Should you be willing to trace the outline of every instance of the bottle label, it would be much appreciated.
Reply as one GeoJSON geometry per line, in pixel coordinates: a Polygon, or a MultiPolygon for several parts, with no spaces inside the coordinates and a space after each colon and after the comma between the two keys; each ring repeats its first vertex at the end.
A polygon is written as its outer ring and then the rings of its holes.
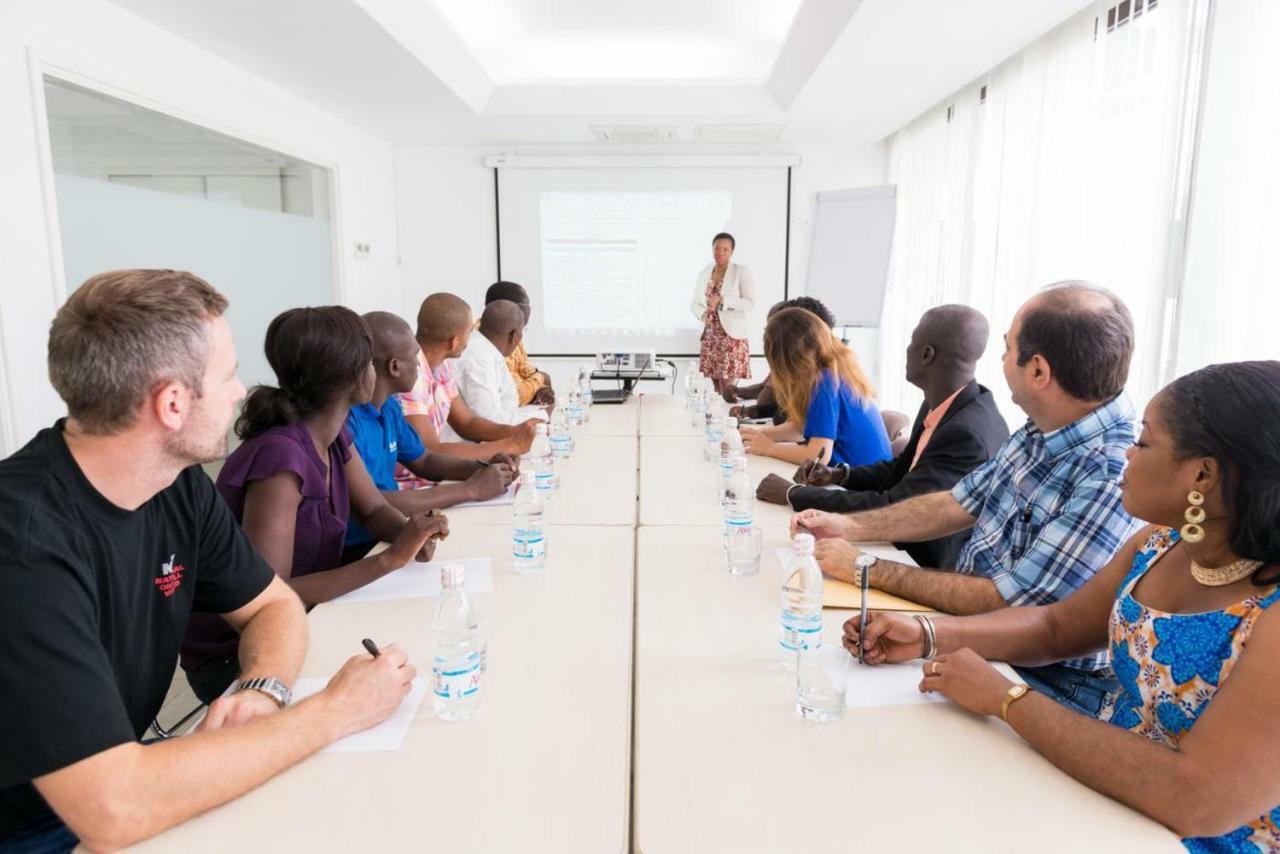
{"type": "Polygon", "coordinates": [[[535,475],[535,486],[538,491],[548,493],[552,491],[554,487],[554,472],[549,470],[547,471],[538,471],[535,475]]]}
{"type": "Polygon", "coordinates": [[[800,613],[784,608],[781,613],[780,626],[780,645],[785,652],[792,653],[817,649],[821,646],[821,636],[822,622],[820,613],[812,615],[800,613]]]}
{"type": "Polygon", "coordinates": [[[516,528],[513,533],[513,557],[525,560],[537,560],[545,555],[545,539],[542,529],[522,528],[516,528]]]}
{"type": "Polygon", "coordinates": [[[474,695],[479,689],[480,679],[482,671],[480,653],[476,651],[457,659],[448,659],[438,656],[434,657],[432,671],[432,684],[434,696],[443,700],[457,700],[474,695]]]}

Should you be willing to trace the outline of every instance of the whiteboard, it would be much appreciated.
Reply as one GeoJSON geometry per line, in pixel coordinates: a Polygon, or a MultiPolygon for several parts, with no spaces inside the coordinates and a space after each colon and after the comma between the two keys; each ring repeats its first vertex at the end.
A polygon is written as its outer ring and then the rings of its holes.
{"type": "Polygon", "coordinates": [[[879,326],[886,291],[896,212],[896,185],[819,192],[805,293],[830,307],[840,326],[879,326]]]}

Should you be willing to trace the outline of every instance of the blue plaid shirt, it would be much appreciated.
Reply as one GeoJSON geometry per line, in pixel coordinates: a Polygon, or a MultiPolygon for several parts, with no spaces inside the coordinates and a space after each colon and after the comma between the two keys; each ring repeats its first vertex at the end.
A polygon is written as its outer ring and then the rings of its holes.
{"type": "MultiPolygon", "coordinates": [[[[1104,566],[1137,527],[1123,507],[1119,483],[1125,464],[1125,451],[1135,441],[1134,410],[1123,393],[1081,419],[1046,435],[1030,421],[1011,436],[991,460],[965,477],[952,491],[953,498],[977,521],[957,561],[957,572],[989,577],[1010,606],[1049,604],[1069,596],[1104,566]]],[[[1108,664],[1106,651],[1064,664],[1084,671],[1097,671],[1108,664]]]]}

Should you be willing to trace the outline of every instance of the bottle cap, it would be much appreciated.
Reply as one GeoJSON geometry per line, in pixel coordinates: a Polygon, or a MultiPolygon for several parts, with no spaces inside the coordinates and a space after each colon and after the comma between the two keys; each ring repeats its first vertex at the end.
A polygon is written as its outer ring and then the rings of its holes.
{"type": "Polygon", "coordinates": [[[809,555],[813,553],[815,546],[815,540],[811,533],[797,533],[793,540],[793,549],[796,554],[803,555],[809,555]]]}
{"type": "Polygon", "coordinates": [[[443,588],[448,590],[457,589],[463,585],[465,577],[465,569],[463,564],[454,562],[444,564],[441,568],[441,579],[443,588]]]}

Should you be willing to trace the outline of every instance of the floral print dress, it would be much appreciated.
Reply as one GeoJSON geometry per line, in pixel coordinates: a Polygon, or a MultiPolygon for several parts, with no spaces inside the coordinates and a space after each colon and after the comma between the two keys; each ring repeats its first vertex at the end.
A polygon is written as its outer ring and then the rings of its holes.
{"type": "MultiPolygon", "coordinates": [[[[717,312],[709,309],[703,315],[704,329],[701,340],[699,369],[704,375],[721,380],[734,380],[750,377],[749,352],[749,340],[732,338],[724,329],[717,312]]],[[[723,275],[718,279],[714,270],[707,283],[705,295],[709,304],[713,296],[720,296],[723,284],[723,275]]]]}
{"type": "MultiPolygon", "coordinates": [[[[1122,688],[1101,712],[1101,719],[1141,735],[1175,750],[1205,709],[1238,660],[1260,615],[1280,598],[1280,588],[1273,588],[1221,610],[1192,614],[1171,614],[1146,607],[1134,599],[1131,592],[1148,569],[1180,539],[1176,531],[1163,528],[1152,535],[1137,554],[1132,569],[1122,584],[1110,620],[1110,643],[1113,666],[1122,688]]],[[[1280,805],[1265,815],[1223,836],[1183,839],[1184,846],[1191,852],[1257,852],[1280,851],[1280,805]]]]}

